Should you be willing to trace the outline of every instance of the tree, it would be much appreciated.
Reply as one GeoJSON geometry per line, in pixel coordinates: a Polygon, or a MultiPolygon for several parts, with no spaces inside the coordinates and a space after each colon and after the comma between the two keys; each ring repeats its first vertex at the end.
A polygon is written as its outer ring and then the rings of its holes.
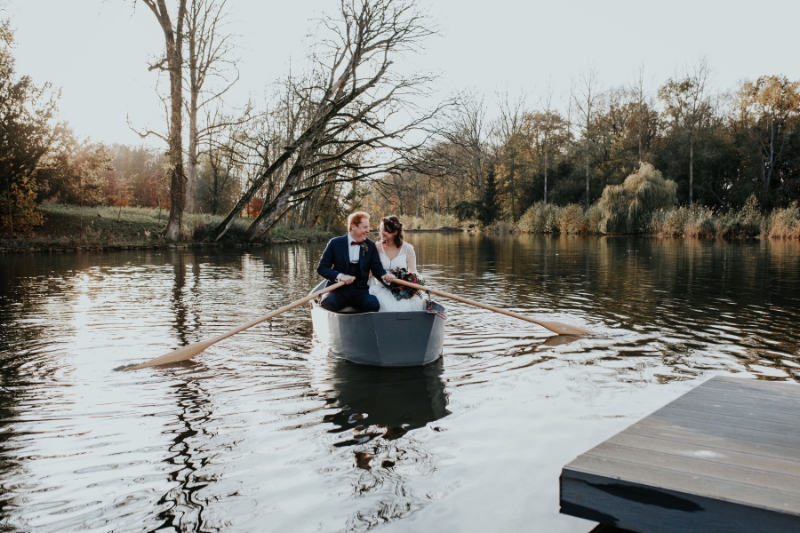
{"type": "Polygon", "coordinates": [[[52,123],[55,117],[58,93],[47,83],[38,88],[28,76],[17,78],[10,48],[13,38],[8,21],[0,21],[0,188],[0,215],[3,229],[9,232],[29,229],[42,223],[43,219],[38,210],[37,201],[38,186],[37,179],[43,160],[63,132],[63,127],[52,123]]]}
{"type": "Polygon", "coordinates": [[[482,201],[482,205],[479,212],[481,221],[484,227],[493,224],[499,215],[499,207],[497,203],[497,192],[495,174],[494,169],[490,169],[487,175],[482,201]]]}
{"type": "Polygon", "coordinates": [[[218,102],[223,96],[238,80],[238,70],[233,80],[228,78],[228,67],[236,69],[236,62],[231,56],[233,48],[230,34],[224,33],[227,0],[190,0],[186,21],[186,38],[188,99],[186,103],[189,124],[188,131],[187,177],[186,210],[194,212],[197,189],[198,161],[204,145],[211,149],[211,142],[216,130],[246,122],[249,118],[249,105],[241,118],[226,116],[227,120],[221,120],[219,108],[207,113],[204,125],[199,123],[200,111],[213,103],[218,102]],[[208,87],[207,82],[213,79],[221,83],[221,87],[208,87]]]}
{"type": "Polygon", "coordinates": [[[590,155],[593,132],[592,127],[596,117],[600,94],[598,77],[595,69],[591,68],[587,71],[581,73],[579,82],[572,87],[571,98],[581,119],[581,133],[583,137],[584,151],[585,175],[586,180],[585,189],[585,202],[587,210],[590,204],[590,155]]]}
{"type": "Polygon", "coordinates": [[[421,173],[439,180],[442,186],[446,185],[452,188],[455,202],[464,205],[482,201],[486,168],[492,168],[489,139],[490,128],[486,124],[487,110],[483,99],[472,93],[463,93],[441,118],[441,123],[437,126],[438,139],[419,155],[414,162],[414,168],[421,173]]]}
{"type": "Polygon", "coordinates": [[[622,185],[610,185],[605,187],[597,206],[603,218],[600,224],[602,233],[638,233],[649,220],[651,213],[657,209],[673,207],[677,201],[675,182],[664,178],[661,173],[648,163],[643,163],[639,170],[627,177],[622,185]]]}
{"type": "MultiPolygon", "coordinates": [[[[105,189],[107,182],[106,173],[113,170],[110,153],[104,145],[99,143],[79,142],[69,130],[54,149],[42,161],[42,168],[38,174],[39,190],[39,199],[56,199],[66,204],[89,205],[98,205],[105,201],[105,189]]],[[[126,188],[126,185],[119,184],[119,188],[126,188]]],[[[118,196],[120,191],[114,191],[118,196]]]]}
{"type": "Polygon", "coordinates": [[[738,106],[744,116],[742,117],[758,145],[760,158],[759,173],[765,191],[770,191],[776,169],[780,169],[786,157],[790,139],[797,131],[800,124],[800,82],[791,82],[784,76],[761,76],[754,82],[745,82],[737,94],[738,106]]]}
{"type": "Polygon", "coordinates": [[[548,92],[543,99],[543,109],[526,115],[524,119],[524,130],[533,150],[537,155],[540,170],[543,180],[543,201],[548,202],[549,171],[554,157],[569,141],[569,131],[567,123],[561,114],[554,110],[552,106],[552,94],[548,92]]]}
{"type": "Polygon", "coordinates": [[[635,80],[630,87],[630,92],[633,97],[632,102],[635,106],[636,133],[638,145],[638,156],[639,162],[644,162],[644,152],[643,152],[647,131],[648,108],[653,106],[648,106],[648,95],[645,89],[645,71],[644,64],[641,64],[636,74],[635,80]]]}
{"type": "MultiPolygon", "coordinates": [[[[177,0],[177,13],[173,21],[165,0],[141,0],[154,14],[163,32],[165,43],[165,56],[157,63],[151,66],[151,70],[158,69],[168,71],[170,84],[169,101],[168,132],[167,140],[169,147],[169,157],[171,169],[170,188],[170,214],[164,238],[169,241],[178,241],[181,237],[182,221],[186,198],[186,178],[183,166],[183,114],[183,77],[184,53],[183,49],[187,9],[187,0],[177,0]]],[[[148,131],[145,135],[155,133],[148,131]]]]}
{"type": "Polygon", "coordinates": [[[500,116],[497,125],[497,133],[500,145],[497,157],[502,158],[506,172],[505,177],[506,187],[510,201],[510,215],[512,222],[516,222],[520,215],[518,185],[519,187],[520,161],[525,141],[523,137],[523,120],[526,113],[524,96],[519,97],[516,101],[512,102],[507,93],[501,96],[499,104],[500,116]]]}
{"type": "Polygon", "coordinates": [[[433,33],[412,0],[340,0],[338,19],[327,17],[322,24],[332,37],[323,41],[326,51],[315,56],[317,65],[312,73],[290,83],[295,104],[288,109],[299,117],[298,135],[287,138],[277,156],[250,186],[217,229],[217,240],[223,236],[238,215],[265,184],[284,171],[277,193],[271,201],[265,202],[260,212],[247,231],[248,239],[253,240],[264,234],[290,209],[308,200],[317,189],[327,187],[332,183],[346,183],[369,179],[397,168],[426,141],[410,142],[410,133],[421,130],[438,111],[415,113],[409,97],[420,93],[431,79],[427,76],[404,77],[390,70],[396,55],[417,49],[421,40],[433,33]],[[401,108],[412,117],[401,120],[398,115],[401,108]]]}
{"type": "Polygon", "coordinates": [[[713,114],[713,109],[707,94],[707,85],[710,73],[707,62],[703,59],[685,72],[682,78],[675,79],[671,78],[658,91],[659,98],[665,103],[664,115],[668,118],[673,132],[685,138],[689,152],[689,184],[688,189],[689,205],[693,205],[694,193],[695,146],[699,131],[706,125],[713,114]]]}
{"type": "Polygon", "coordinates": [[[242,169],[244,162],[243,149],[246,145],[246,133],[241,126],[218,130],[214,128],[209,130],[209,148],[204,155],[198,176],[198,203],[203,210],[215,215],[230,209],[238,196],[242,169]]]}

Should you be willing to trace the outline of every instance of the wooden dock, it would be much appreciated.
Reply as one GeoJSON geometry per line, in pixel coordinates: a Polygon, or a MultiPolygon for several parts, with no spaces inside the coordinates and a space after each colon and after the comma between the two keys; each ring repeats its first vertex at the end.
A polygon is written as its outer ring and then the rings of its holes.
{"type": "Polygon", "coordinates": [[[800,532],[800,386],[794,383],[715,377],[574,460],[563,468],[561,476],[561,512],[622,529],[643,533],[704,532],[800,532]]]}

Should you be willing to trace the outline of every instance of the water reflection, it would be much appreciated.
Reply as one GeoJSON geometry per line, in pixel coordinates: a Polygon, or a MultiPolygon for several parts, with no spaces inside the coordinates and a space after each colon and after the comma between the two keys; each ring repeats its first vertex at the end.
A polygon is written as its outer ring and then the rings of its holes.
{"type": "Polygon", "coordinates": [[[177,415],[178,424],[171,424],[172,444],[168,450],[171,455],[163,460],[169,467],[168,478],[169,482],[174,485],[157,503],[165,509],[158,514],[158,519],[163,521],[162,529],[169,526],[181,532],[216,530],[205,525],[203,518],[204,504],[199,497],[200,492],[214,480],[205,480],[198,474],[207,463],[207,458],[197,447],[197,443],[207,442],[210,436],[206,430],[205,425],[212,415],[214,406],[211,396],[204,388],[202,380],[191,376],[204,370],[203,365],[191,362],[178,365],[189,370],[188,375],[173,385],[174,397],[179,408],[177,415]]]}
{"type": "Polygon", "coordinates": [[[772,380],[800,380],[800,340],[794,324],[800,308],[800,243],[773,241],[733,243],[649,239],[411,234],[423,274],[435,288],[547,320],[564,321],[599,332],[592,338],[554,337],[539,327],[459,304],[449,303],[444,358],[430,368],[374,369],[327,358],[314,344],[307,308],[298,308],[214,346],[191,363],[134,373],[112,372],[113,368],[151,359],[174,347],[217,335],[305,295],[318,278],[313,271],[324,244],[282,246],[251,251],[145,251],[96,254],[4,256],[0,266],[0,529],[24,531],[122,530],[225,531],[361,531],[381,525],[388,529],[521,530],[533,522],[550,531],[585,533],[592,525],[557,514],[557,477],[560,466],[712,374],[729,372],[772,380]]]}
{"type": "MultiPolygon", "coordinates": [[[[338,426],[333,432],[347,434],[348,439],[335,443],[337,447],[363,444],[377,438],[389,441],[397,439],[410,431],[447,416],[447,395],[442,377],[444,360],[440,359],[425,367],[398,368],[386,368],[363,366],[339,360],[331,361],[328,398],[336,400],[337,413],[325,416],[325,420],[338,426]]],[[[370,469],[369,461],[362,459],[357,463],[360,468],[370,469]]]]}

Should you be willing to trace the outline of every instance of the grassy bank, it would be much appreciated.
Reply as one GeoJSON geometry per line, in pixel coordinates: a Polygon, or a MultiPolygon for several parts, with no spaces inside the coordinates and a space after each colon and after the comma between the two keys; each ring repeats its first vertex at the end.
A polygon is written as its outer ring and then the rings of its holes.
{"type": "MultiPolygon", "coordinates": [[[[80,249],[158,247],[171,245],[163,239],[162,233],[166,225],[168,211],[148,208],[84,207],[66,205],[42,205],[41,210],[45,218],[45,223],[28,234],[12,236],[3,236],[0,240],[0,249],[12,250],[80,249]]],[[[213,243],[213,229],[223,220],[222,216],[185,214],[184,219],[184,232],[187,244],[213,243]]],[[[257,244],[268,244],[325,240],[331,237],[332,233],[316,228],[293,229],[278,225],[274,228],[267,239],[257,244]]],[[[239,218],[235,221],[233,226],[218,244],[225,245],[246,244],[245,231],[251,221],[239,218]]]]}

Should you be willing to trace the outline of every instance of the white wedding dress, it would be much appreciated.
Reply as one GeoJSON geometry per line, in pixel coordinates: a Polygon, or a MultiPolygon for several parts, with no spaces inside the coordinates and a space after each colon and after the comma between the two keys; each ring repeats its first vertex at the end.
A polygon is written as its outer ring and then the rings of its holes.
{"type": "MultiPolygon", "coordinates": [[[[396,300],[392,292],[375,279],[371,277],[369,293],[377,297],[380,304],[380,312],[394,312],[421,311],[426,308],[420,292],[410,299],[396,300]]],[[[390,260],[386,254],[381,243],[377,241],[376,245],[383,268],[388,272],[400,268],[405,268],[408,272],[417,274],[416,257],[413,245],[404,242],[395,258],[390,260]]]]}

